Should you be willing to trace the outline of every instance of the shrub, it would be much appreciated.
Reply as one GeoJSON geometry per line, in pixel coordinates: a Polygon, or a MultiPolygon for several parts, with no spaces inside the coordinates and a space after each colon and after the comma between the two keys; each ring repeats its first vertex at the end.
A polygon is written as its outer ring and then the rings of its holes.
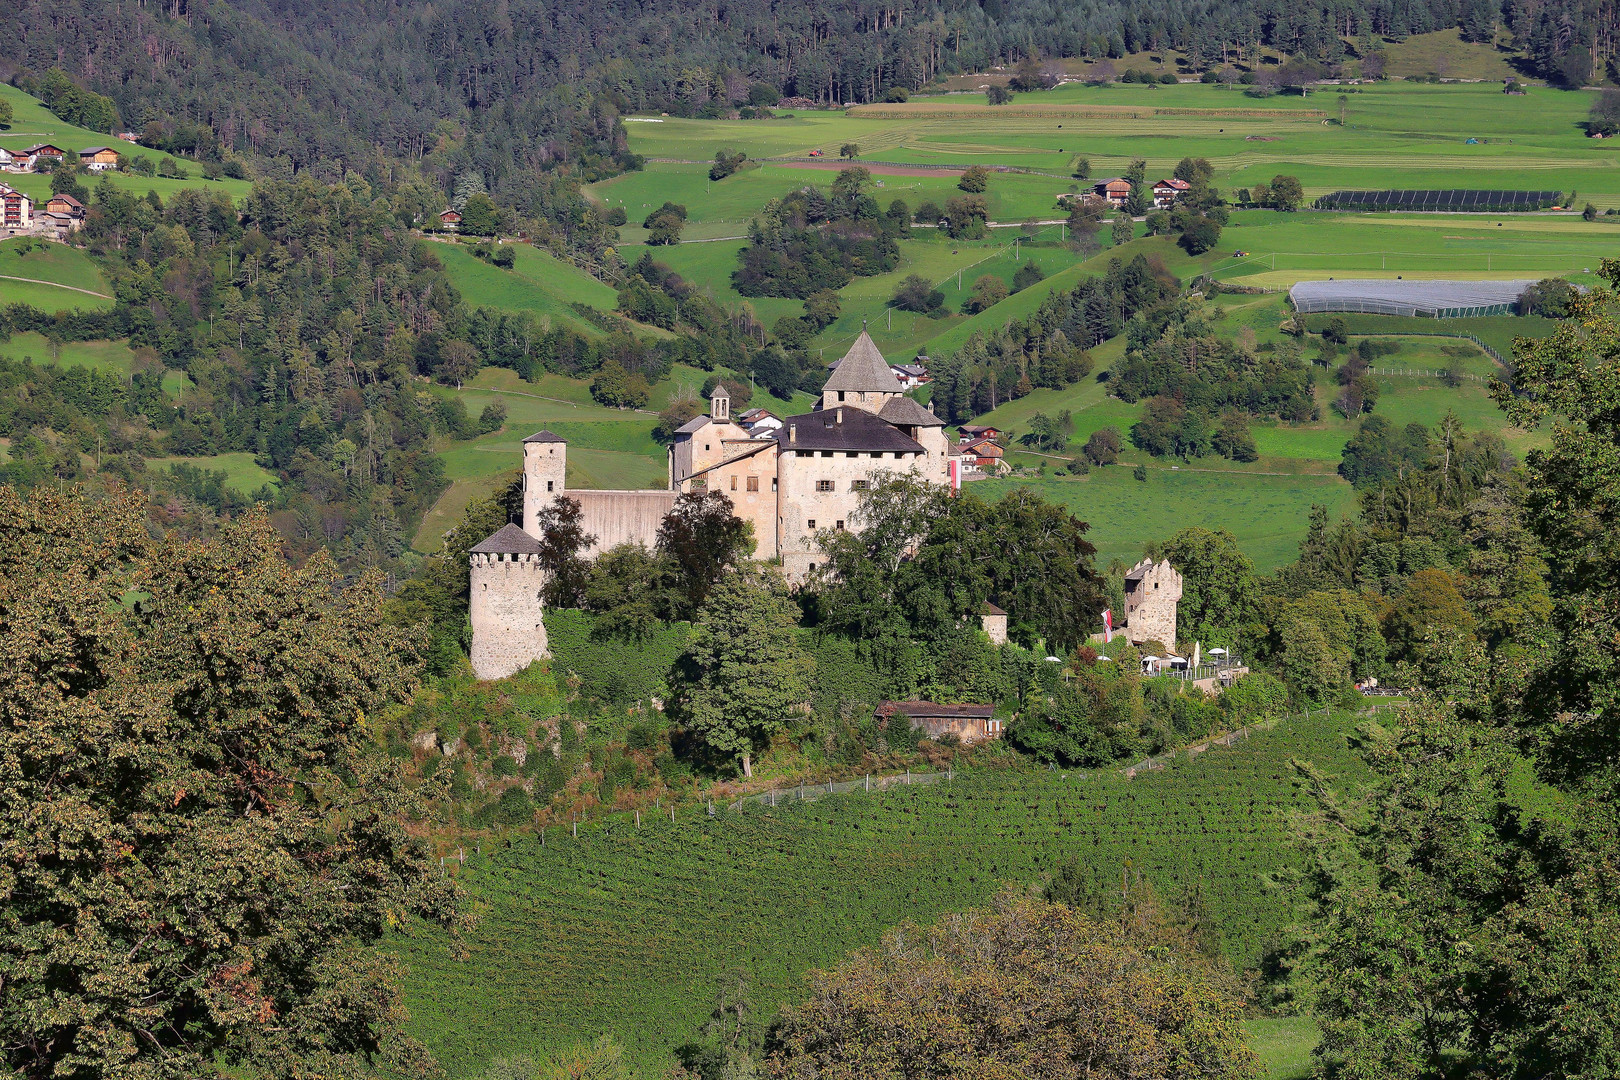
{"type": "Polygon", "coordinates": [[[939,312],[943,306],[945,298],[943,292],[937,289],[926,279],[915,273],[904,278],[894,293],[891,301],[894,306],[905,311],[928,314],[939,312]]]}
{"type": "Polygon", "coordinates": [[[989,170],[983,165],[972,165],[959,177],[958,188],[963,191],[976,194],[985,192],[988,188],[989,176],[989,170]]]}

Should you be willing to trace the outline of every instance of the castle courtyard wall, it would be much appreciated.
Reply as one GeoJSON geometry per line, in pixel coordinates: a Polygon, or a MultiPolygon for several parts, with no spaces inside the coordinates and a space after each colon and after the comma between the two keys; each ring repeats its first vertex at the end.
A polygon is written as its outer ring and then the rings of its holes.
{"type": "Polygon", "coordinates": [[[664,490],[608,490],[574,489],[563,493],[580,504],[584,531],[598,539],[581,554],[588,559],[625,542],[638,542],[649,548],[653,546],[664,517],[673,509],[677,492],[664,490]]]}

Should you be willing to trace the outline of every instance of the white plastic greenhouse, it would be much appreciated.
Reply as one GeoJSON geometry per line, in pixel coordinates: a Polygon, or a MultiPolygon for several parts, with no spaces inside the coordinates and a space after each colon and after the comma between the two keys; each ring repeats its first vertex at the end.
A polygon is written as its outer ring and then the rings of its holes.
{"type": "Polygon", "coordinates": [[[1290,291],[1290,300],[1299,313],[1344,312],[1448,318],[1514,314],[1520,297],[1534,282],[1533,278],[1497,281],[1347,279],[1339,280],[1299,282],[1290,291]]]}

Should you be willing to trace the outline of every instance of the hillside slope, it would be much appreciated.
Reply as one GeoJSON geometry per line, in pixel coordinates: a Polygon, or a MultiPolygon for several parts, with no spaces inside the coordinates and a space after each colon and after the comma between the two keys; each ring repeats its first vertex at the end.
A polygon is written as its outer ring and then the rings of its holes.
{"type": "Polygon", "coordinates": [[[1300,860],[1290,841],[1289,814],[1308,803],[1289,762],[1304,757],[1349,786],[1365,775],[1346,744],[1350,718],[1290,720],[1231,749],[1220,748],[1130,781],[1115,773],[984,772],[936,785],[707,814],[687,807],[674,822],[648,814],[639,831],[632,819],[581,829],[577,841],[561,828],[467,860],[463,877],[481,914],[464,961],[452,960],[446,939],[430,933],[397,939],[395,948],[409,966],[408,1001],[415,1029],[452,1077],[476,1076],[490,1059],[566,1045],[607,1032],[624,1042],[634,1061],[654,1075],[669,1064],[672,1049],[696,1036],[712,1007],[718,982],[742,974],[752,1015],[764,1019],[801,992],[803,975],[908,918],[921,922],[986,900],[1005,884],[1026,887],[1072,858],[1089,867],[1100,889],[1116,886],[1128,865],[1173,900],[1196,893],[1219,927],[1227,953],[1240,967],[1255,967],[1267,943],[1294,917],[1291,899],[1269,883],[1271,874],[1300,860]]]}

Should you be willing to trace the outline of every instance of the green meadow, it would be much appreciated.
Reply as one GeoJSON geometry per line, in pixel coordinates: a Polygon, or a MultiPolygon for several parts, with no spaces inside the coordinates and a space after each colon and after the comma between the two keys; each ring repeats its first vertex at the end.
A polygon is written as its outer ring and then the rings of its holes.
{"type": "Polygon", "coordinates": [[[664,117],[627,125],[633,150],[651,157],[705,162],[721,147],[745,151],[754,158],[804,157],[814,148],[835,156],[842,143],[857,143],[863,160],[962,167],[974,163],[1009,166],[1067,177],[1077,157],[1087,157],[1096,176],[1122,171],[1132,158],[1146,158],[1150,172],[1168,172],[1183,155],[1207,157],[1215,167],[1217,185],[1247,187],[1284,171],[1298,176],[1311,196],[1342,188],[1435,187],[1574,189],[1602,207],[1620,205],[1620,156],[1609,143],[1587,139],[1580,127],[1595,94],[1533,87],[1524,97],[1508,96],[1492,83],[1431,85],[1392,81],[1343,89],[1323,87],[1307,96],[1250,97],[1241,86],[1114,84],[1096,87],[1073,83],[1048,91],[1020,94],[1007,106],[989,107],[978,94],[919,97],[906,104],[861,106],[847,111],[801,111],[788,118],[760,121],[703,121],[664,117]]]}
{"type": "Polygon", "coordinates": [[[51,312],[67,309],[102,310],[114,306],[110,286],[100,268],[80,250],[66,245],[24,237],[0,240],[0,304],[23,303],[51,312]]]}
{"type": "MultiPolygon", "coordinates": [[[[466,245],[447,241],[435,248],[449,276],[470,306],[491,308],[512,313],[526,312],[545,319],[552,319],[590,337],[600,337],[602,332],[572,309],[571,304],[581,303],[603,310],[612,310],[617,304],[617,290],[589,276],[585,271],[561,261],[546,251],[528,244],[511,244],[517,260],[511,270],[502,269],[473,255],[466,245]]],[[[644,333],[662,335],[658,328],[646,327],[644,333]]]]}
{"type": "Polygon", "coordinates": [[[226,487],[239,494],[251,496],[267,485],[273,488],[279,485],[279,479],[275,474],[257,464],[254,453],[234,452],[208,456],[151,458],[146,460],[148,470],[164,469],[179,464],[185,464],[211,471],[223,471],[226,475],[226,487]]]}
{"type": "MultiPolygon", "coordinates": [[[[90,146],[109,146],[125,157],[144,155],[156,165],[165,155],[161,152],[64,122],[49,111],[41,101],[9,85],[0,85],[0,97],[13,105],[14,118],[10,127],[0,129],[0,146],[15,152],[39,143],[50,143],[70,152],[76,152],[90,146]]],[[[91,188],[106,176],[114,185],[141,195],[152,189],[164,198],[186,187],[202,187],[226,191],[239,203],[251,189],[251,182],[231,179],[207,180],[202,177],[200,163],[176,158],[192,177],[186,180],[145,177],[114,171],[84,177],[82,181],[91,188]]],[[[50,176],[41,174],[5,174],[3,182],[37,200],[50,196],[50,176]]]]}

